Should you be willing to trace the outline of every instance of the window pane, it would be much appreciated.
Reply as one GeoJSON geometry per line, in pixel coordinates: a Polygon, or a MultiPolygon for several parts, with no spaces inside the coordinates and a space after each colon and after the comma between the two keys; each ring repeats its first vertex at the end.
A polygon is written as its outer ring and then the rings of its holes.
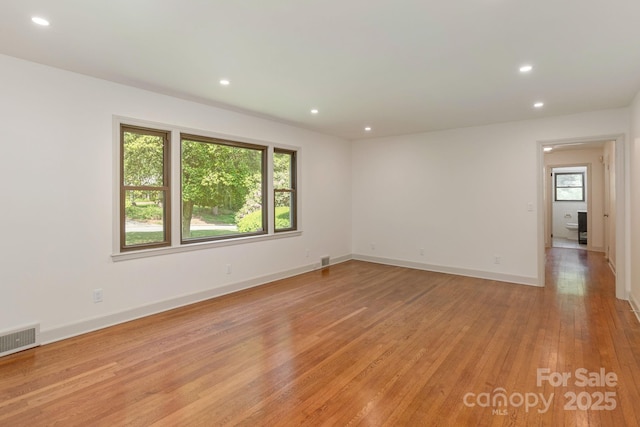
{"type": "Polygon", "coordinates": [[[274,199],[274,213],[275,231],[292,230],[296,229],[296,212],[295,207],[296,193],[295,170],[296,166],[295,159],[295,152],[291,151],[275,149],[273,159],[273,177],[274,199]]]}
{"type": "Polygon", "coordinates": [[[164,152],[164,138],[160,136],[149,135],[126,131],[124,132],[123,153],[124,186],[163,186],[164,152]]]}
{"type": "Polygon", "coordinates": [[[291,189],[291,172],[292,156],[290,153],[286,153],[274,152],[274,189],[291,189]]]}
{"type": "Polygon", "coordinates": [[[140,249],[170,245],[169,173],[168,169],[169,149],[170,133],[160,130],[121,126],[121,168],[122,174],[120,186],[121,196],[120,216],[121,220],[120,229],[121,236],[120,245],[121,250],[140,249]]]}
{"type": "Polygon", "coordinates": [[[575,174],[561,174],[556,174],[556,187],[583,187],[583,176],[581,173],[575,174]]]}
{"type": "Polygon", "coordinates": [[[583,199],[582,188],[556,188],[556,200],[563,201],[582,201],[583,199]]]}
{"type": "Polygon", "coordinates": [[[164,198],[164,191],[153,191],[125,190],[125,246],[129,246],[156,243],[161,243],[165,241],[165,207],[163,202],[164,198]]]}
{"type": "Polygon", "coordinates": [[[555,173],[555,190],[556,194],[555,201],[584,201],[584,173],[580,172],[574,173],[555,173]]]}
{"type": "Polygon", "coordinates": [[[275,229],[278,230],[285,229],[289,229],[293,227],[293,209],[291,209],[292,205],[293,198],[291,192],[276,192],[275,195],[276,202],[275,215],[275,229]]]}
{"type": "Polygon", "coordinates": [[[262,212],[263,200],[262,188],[264,184],[263,165],[265,150],[200,141],[183,138],[182,143],[182,237],[183,241],[206,239],[248,233],[259,233],[265,231],[262,212]]]}

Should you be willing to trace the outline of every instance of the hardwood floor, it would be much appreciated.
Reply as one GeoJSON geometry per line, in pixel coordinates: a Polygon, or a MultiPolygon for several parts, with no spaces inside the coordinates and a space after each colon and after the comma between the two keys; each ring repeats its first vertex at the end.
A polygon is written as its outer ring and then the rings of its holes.
{"type": "Polygon", "coordinates": [[[456,425],[635,426],[640,418],[640,327],[627,302],[615,300],[613,276],[601,254],[553,247],[547,254],[547,288],[538,288],[353,261],[314,272],[19,353],[0,359],[0,426],[191,426],[244,425],[248,426],[339,425],[395,426],[456,425]],[[570,373],[566,386],[544,380],[538,385],[538,369],[546,369],[553,381],[556,373],[570,373]],[[608,384],[596,384],[594,377],[602,368],[609,374],[608,384]],[[581,387],[582,367],[593,382],[581,387]],[[571,393],[576,393],[575,411],[564,407],[572,404],[571,393]]]}

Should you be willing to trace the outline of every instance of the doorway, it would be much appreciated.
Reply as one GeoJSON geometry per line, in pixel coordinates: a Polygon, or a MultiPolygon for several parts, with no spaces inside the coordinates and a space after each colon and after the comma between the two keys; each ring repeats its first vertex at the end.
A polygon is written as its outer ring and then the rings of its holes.
{"type": "MultiPolygon", "coordinates": [[[[538,261],[540,284],[544,286],[545,268],[545,251],[554,245],[552,234],[558,236],[558,227],[562,227],[573,238],[573,226],[578,218],[578,212],[566,204],[554,216],[552,200],[556,198],[554,182],[554,172],[578,172],[573,169],[562,170],[557,168],[569,168],[586,167],[584,183],[587,223],[586,250],[601,252],[608,260],[611,268],[616,275],[616,283],[615,296],[620,299],[626,299],[627,295],[624,264],[625,260],[624,209],[625,203],[624,196],[624,143],[623,136],[618,136],[550,141],[539,141],[539,191],[538,200],[541,207],[538,214],[538,224],[539,236],[538,240],[539,256],[538,261]]],[[[567,234],[560,232],[560,236],[567,234]]]]}
{"type": "Polygon", "coordinates": [[[583,250],[587,250],[589,241],[588,219],[589,207],[592,199],[591,194],[591,183],[590,164],[582,165],[560,166],[549,166],[550,171],[549,182],[549,207],[550,211],[549,220],[550,242],[549,246],[583,250]]]}

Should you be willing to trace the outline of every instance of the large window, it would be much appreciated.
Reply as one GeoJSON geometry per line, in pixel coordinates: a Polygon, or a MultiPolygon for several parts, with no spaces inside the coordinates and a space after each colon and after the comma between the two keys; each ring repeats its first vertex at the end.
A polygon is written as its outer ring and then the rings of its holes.
{"type": "Polygon", "coordinates": [[[192,243],[226,240],[211,244],[227,245],[272,238],[288,236],[286,232],[298,233],[296,150],[279,148],[270,145],[195,134],[186,130],[170,126],[158,127],[118,122],[119,130],[118,170],[119,176],[119,235],[114,241],[114,259],[128,259],[156,255],[165,251],[143,251],[165,247],[167,251],[195,250],[200,246],[192,243]]]}
{"type": "Polygon", "coordinates": [[[170,136],[169,132],[121,125],[120,141],[121,145],[120,178],[120,250],[126,250],[158,247],[170,245],[170,229],[169,144],[170,136]]]}
{"type": "Polygon", "coordinates": [[[555,201],[585,201],[584,176],[584,172],[563,172],[561,173],[555,173],[555,201]]]}
{"type": "Polygon", "coordinates": [[[181,134],[182,234],[182,243],[267,233],[265,201],[266,189],[266,159],[267,147],[256,145],[192,135],[181,134]]]}
{"type": "Polygon", "coordinates": [[[273,164],[274,211],[275,232],[284,231],[295,230],[297,226],[296,215],[296,153],[290,150],[274,149],[273,164]]]}

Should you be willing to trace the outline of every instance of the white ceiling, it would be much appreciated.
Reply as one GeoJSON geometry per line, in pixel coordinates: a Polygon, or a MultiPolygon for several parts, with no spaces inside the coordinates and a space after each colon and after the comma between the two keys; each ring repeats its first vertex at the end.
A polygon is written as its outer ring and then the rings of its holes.
{"type": "Polygon", "coordinates": [[[627,106],[640,88],[640,0],[397,0],[0,0],[0,53],[196,101],[255,114],[350,139],[413,133],[627,106]],[[29,20],[36,14],[51,21],[50,27],[38,27],[29,20]],[[527,62],[536,67],[529,75],[521,75],[517,68],[527,62]],[[544,109],[532,109],[533,102],[545,101],[544,109]],[[227,77],[232,84],[223,88],[217,81],[227,77]],[[321,111],[316,116],[309,113],[313,106],[321,111]],[[370,133],[363,130],[366,125],[374,127],[370,133]]]}
{"type": "Polygon", "coordinates": [[[552,154],[553,152],[564,151],[596,150],[604,150],[607,141],[590,141],[588,142],[574,142],[568,143],[550,144],[544,146],[552,148],[552,151],[544,152],[545,156],[552,154]]]}

